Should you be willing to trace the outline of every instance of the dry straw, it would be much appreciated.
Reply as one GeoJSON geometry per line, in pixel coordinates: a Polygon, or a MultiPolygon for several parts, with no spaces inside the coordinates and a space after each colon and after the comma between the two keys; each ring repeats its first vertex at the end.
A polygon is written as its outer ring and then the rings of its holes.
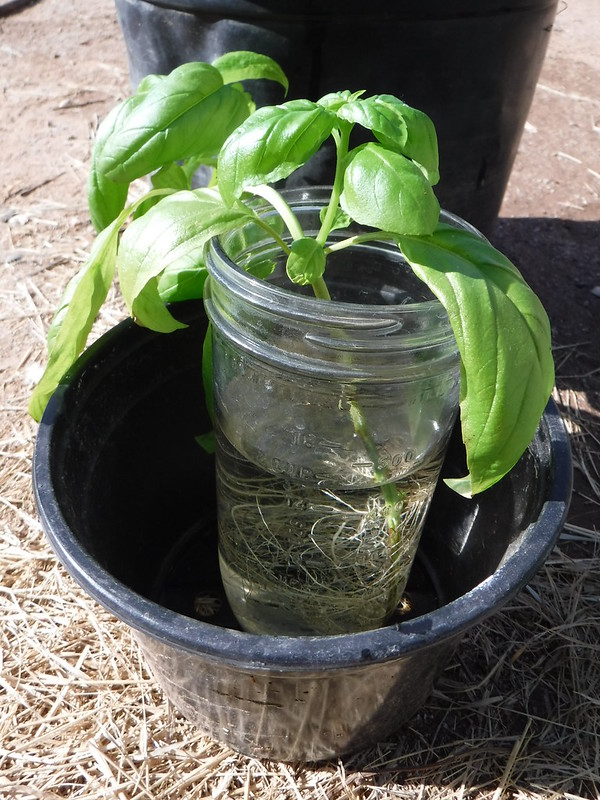
{"type": "MultiPolygon", "coordinates": [[[[44,110],[30,143],[30,155],[44,148],[44,171],[5,187],[0,204],[0,796],[17,800],[182,800],[186,798],[253,798],[263,800],[378,800],[389,797],[410,800],[513,800],[597,798],[600,792],[600,535],[594,516],[600,505],[600,417],[567,378],[556,396],[572,431],[580,507],[589,512],[581,525],[573,515],[544,568],[503,611],[468,634],[444,672],[430,701],[400,733],[356,755],[316,766],[261,762],[234,753],[204,737],[172,709],[147,672],[130,632],[86,596],[57,563],[43,535],[34,509],[30,473],[35,426],[26,414],[27,398],[40,369],[44,334],[60,290],[90,245],[90,228],[82,199],[89,145],[82,139],[76,152],[67,151],[68,136],[53,143],[45,116],[73,131],[78,119],[93,120],[95,107],[62,106],[79,98],[79,87],[100,77],[108,99],[127,85],[124,67],[116,78],[103,53],[117,35],[112,3],[91,0],[67,21],[59,0],[49,0],[4,23],[2,58],[12,58],[6,97],[44,110]],[[61,53],[76,61],[84,45],[88,56],[80,74],[50,85],[42,68],[35,77],[40,92],[31,98],[30,78],[18,72],[28,61],[11,56],[28,41],[32,52],[39,50],[36,38],[54,16],[63,20],[61,53]]],[[[107,307],[98,330],[110,325],[123,314],[116,302],[107,307]]],[[[26,136],[27,130],[8,126],[15,136],[26,136]]]]}
{"type": "MultiPolygon", "coordinates": [[[[21,212],[34,222],[37,259],[6,260],[2,268],[2,371],[0,420],[2,465],[0,504],[0,626],[2,645],[0,672],[0,797],[29,798],[200,798],[446,798],[592,798],[600,793],[600,570],[598,530],[567,523],[559,544],[540,573],[506,609],[469,634],[446,669],[430,701],[402,732],[370,749],[319,767],[261,762],[234,753],[204,737],[172,710],[147,672],[130,632],[90,600],[57,564],[42,533],[32,499],[30,468],[35,427],[25,413],[27,398],[41,358],[42,334],[65,276],[82,256],[78,243],[70,254],[48,246],[62,208],[31,206],[21,212]],[[70,265],[55,266],[56,253],[70,265]]],[[[581,394],[567,388],[556,394],[572,433],[575,463],[588,504],[600,505],[598,462],[600,420],[581,394]]],[[[123,313],[113,301],[99,327],[107,327],[123,313]]],[[[20,247],[13,227],[13,249],[20,247]]]]}

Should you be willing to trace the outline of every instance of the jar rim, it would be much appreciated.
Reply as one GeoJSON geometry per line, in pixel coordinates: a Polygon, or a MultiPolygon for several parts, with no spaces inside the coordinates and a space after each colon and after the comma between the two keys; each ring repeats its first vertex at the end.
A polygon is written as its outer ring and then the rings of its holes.
{"type": "MultiPolygon", "coordinates": [[[[228,289],[244,297],[246,302],[275,309],[285,309],[285,314],[296,319],[313,320],[316,312],[323,321],[340,324],[346,319],[356,325],[358,316],[364,313],[372,323],[374,318],[400,315],[405,318],[417,314],[438,314],[444,308],[437,298],[400,304],[389,303],[369,304],[335,300],[327,300],[300,294],[289,289],[270,283],[252,275],[239,265],[227,254],[223,241],[233,233],[230,231],[210,238],[207,246],[217,260],[227,282],[228,289]]],[[[286,189],[280,193],[295,211],[301,210],[318,212],[328,201],[332,187],[318,186],[317,187],[286,189]]],[[[456,215],[442,209],[439,216],[443,221],[469,231],[483,238],[479,231],[456,215]]],[[[259,214],[263,211],[274,215],[278,213],[265,201],[259,197],[253,207],[259,214]]],[[[367,245],[388,246],[391,252],[396,251],[389,241],[373,239],[367,245]]],[[[351,245],[356,249],[363,245],[351,245]]]]}

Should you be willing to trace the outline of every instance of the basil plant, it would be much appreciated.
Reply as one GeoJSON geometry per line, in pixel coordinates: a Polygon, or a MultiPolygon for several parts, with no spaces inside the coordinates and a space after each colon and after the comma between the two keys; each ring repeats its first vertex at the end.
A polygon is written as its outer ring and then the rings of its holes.
{"type": "Polygon", "coordinates": [[[116,272],[123,296],[136,322],[165,334],[184,326],[169,312],[168,302],[202,297],[206,273],[202,254],[209,239],[251,221],[261,223],[254,209],[256,195],[272,205],[291,234],[292,246],[278,239],[287,257],[287,273],[292,283],[312,285],[316,297],[328,299],[326,271],[328,253],[370,239],[394,241],[414,272],[444,305],[457,340],[461,358],[460,415],[469,475],[447,481],[466,496],[485,490],[504,476],[518,461],[534,435],[553,386],[554,377],[549,320],[541,304],[513,263],[481,237],[439,222],[440,208],[432,187],[439,180],[437,139],[433,123],[426,115],[388,94],[365,97],[363,92],[344,90],[314,100],[296,99],[257,109],[240,81],[259,79],[275,80],[287,90],[287,78],[277,64],[266,56],[244,51],[227,53],[212,63],[185,63],[166,76],[152,75],[144,79],[133,96],[116,106],[100,125],[94,145],[88,184],[89,209],[98,234],[84,267],[69,281],[49,331],[47,367],[31,398],[30,413],[39,420],[54,389],[81,352],[116,272]],[[331,194],[315,239],[306,237],[295,215],[274,185],[301,167],[330,139],[335,143],[336,162],[331,194]],[[371,231],[328,245],[330,231],[348,227],[353,220],[371,231]],[[152,186],[142,198],[128,204],[129,183],[150,174],[152,186]],[[192,189],[192,177],[201,165],[214,168],[210,187],[192,189]],[[354,129],[362,129],[361,144],[352,145],[354,129]]]}

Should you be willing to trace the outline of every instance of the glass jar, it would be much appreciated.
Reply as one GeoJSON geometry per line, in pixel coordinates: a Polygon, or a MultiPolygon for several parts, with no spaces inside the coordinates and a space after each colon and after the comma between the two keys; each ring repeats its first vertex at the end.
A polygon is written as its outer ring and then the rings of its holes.
{"type": "MultiPolygon", "coordinates": [[[[267,231],[253,223],[210,241],[205,258],[209,274],[204,302],[212,325],[215,414],[219,556],[224,587],[236,619],[249,632],[283,635],[326,635],[372,629],[385,624],[401,600],[458,407],[460,363],[457,345],[445,310],[412,271],[393,242],[373,241],[329,254],[325,277],[332,300],[315,299],[310,287],[293,286],[285,274],[285,255],[267,231]],[[275,262],[276,268],[266,280],[252,276],[266,261],[275,262]]],[[[329,190],[313,189],[284,192],[308,237],[317,233],[329,190]]],[[[287,233],[276,212],[262,205],[257,211],[285,239],[287,233]]],[[[332,232],[329,244],[349,236],[346,230],[332,232]]]]}

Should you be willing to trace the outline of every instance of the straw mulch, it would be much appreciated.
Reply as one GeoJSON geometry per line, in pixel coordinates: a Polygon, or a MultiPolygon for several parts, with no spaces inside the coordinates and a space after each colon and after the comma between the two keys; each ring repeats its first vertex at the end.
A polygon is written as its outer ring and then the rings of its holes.
{"type": "MultiPolygon", "coordinates": [[[[8,105],[3,130],[5,154],[26,151],[21,166],[7,160],[8,180],[1,189],[0,372],[0,798],[52,800],[56,798],[179,800],[183,798],[236,798],[411,799],[592,798],[600,797],[600,535],[596,511],[600,505],[600,414],[586,393],[564,378],[556,395],[572,432],[579,501],[584,513],[569,520],[547,564],[510,606],[466,636],[424,709],[400,733],[356,755],[319,765],[269,763],[242,756],[204,737],[172,709],[149,675],[129,630],[87,597],[57,563],[43,535],[31,495],[31,452],[37,428],[26,414],[27,400],[42,363],[45,329],[64,282],[83,259],[91,239],[83,191],[91,132],[98,119],[126,88],[126,69],[111,2],[105,0],[77,1],[47,0],[1,22],[4,96],[8,105]],[[57,75],[57,60],[72,67],[57,75]],[[21,112],[28,125],[15,125],[21,112]]],[[[123,313],[116,299],[104,313],[98,331],[109,326],[123,313]]]]}

